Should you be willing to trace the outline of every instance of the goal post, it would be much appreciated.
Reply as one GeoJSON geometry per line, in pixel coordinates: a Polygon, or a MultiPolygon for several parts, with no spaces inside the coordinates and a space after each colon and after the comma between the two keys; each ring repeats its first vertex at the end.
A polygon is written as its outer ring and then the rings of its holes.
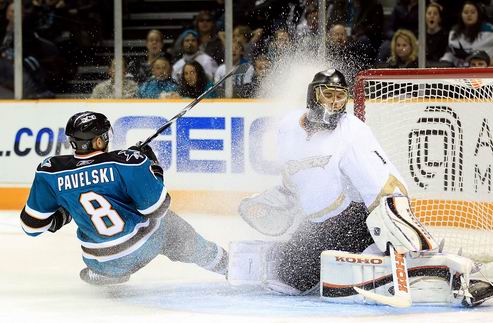
{"type": "Polygon", "coordinates": [[[387,69],[363,71],[357,75],[354,88],[354,113],[369,125],[389,157],[404,177],[409,188],[413,209],[419,218],[439,240],[445,239],[445,250],[455,253],[462,249],[463,255],[485,262],[493,262],[493,185],[492,181],[493,163],[493,68],[448,68],[444,69],[387,69]]]}

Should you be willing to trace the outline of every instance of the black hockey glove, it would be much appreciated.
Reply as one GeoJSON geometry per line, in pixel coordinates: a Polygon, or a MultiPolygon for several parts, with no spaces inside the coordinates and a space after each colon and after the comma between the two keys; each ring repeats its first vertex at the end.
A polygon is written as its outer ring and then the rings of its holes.
{"type": "Polygon", "coordinates": [[[52,223],[48,231],[53,232],[55,232],[65,225],[71,222],[72,218],[72,217],[65,209],[61,207],[52,215],[53,218],[52,223]]]}
{"type": "Polygon", "coordinates": [[[130,150],[134,150],[139,151],[146,156],[151,160],[158,164],[159,163],[157,158],[151,147],[148,145],[147,145],[143,147],[139,147],[140,142],[137,143],[137,144],[128,148],[130,150]]]}

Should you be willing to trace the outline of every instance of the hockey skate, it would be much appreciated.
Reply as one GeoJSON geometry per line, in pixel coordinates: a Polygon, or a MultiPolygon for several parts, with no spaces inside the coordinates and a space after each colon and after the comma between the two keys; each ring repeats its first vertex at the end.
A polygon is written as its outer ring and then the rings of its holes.
{"type": "Polygon", "coordinates": [[[131,275],[116,277],[107,276],[99,274],[86,267],[86,268],[82,269],[80,273],[80,278],[85,282],[89,284],[99,286],[119,284],[124,283],[128,281],[131,275]]]}
{"type": "Polygon", "coordinates": [[[484,281],[480,280],[471,280],[469,286],[466,291],[460,290],[455,293],[462,294],[464,296],[462,301],[462,305],[466,307],[474,307],[479,305],[483,303],[488,300],[493,298],[493,285],[489,282],[484,281]]]}
{"type": "Polygon", "coordinates": [[[209,270],[216,273],[227,276],[228,266],[229,254],[223,248],[219,247],[217,247],[221,249],[219,255],[220,258],[218,260],[211,268],[206,268],[209,270]]]}

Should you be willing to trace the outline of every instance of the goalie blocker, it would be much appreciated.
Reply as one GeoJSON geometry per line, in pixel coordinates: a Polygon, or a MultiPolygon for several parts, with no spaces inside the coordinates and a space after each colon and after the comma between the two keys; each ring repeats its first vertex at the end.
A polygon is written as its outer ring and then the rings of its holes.
{"type": "Polygon", "coordinates": [[[408,196],[387,196],[382,198],[379,204],[367,217],[366,222],[369,231],[376,245],[383,253],[388,251],[389,244],[400,254],[412,251],[433,250],[439,248],[431,235],[415,216],[411,209],[408,196]]]}

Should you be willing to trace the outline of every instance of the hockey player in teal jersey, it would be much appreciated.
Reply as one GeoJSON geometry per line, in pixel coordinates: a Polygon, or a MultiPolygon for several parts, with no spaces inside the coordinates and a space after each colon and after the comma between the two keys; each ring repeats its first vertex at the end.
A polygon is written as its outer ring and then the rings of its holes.
{"type": "Polygon", "coordinates": [[[221,274],[227,273],[227,252],[218,245],[203,238],[186,222],[169,209],[171,199],[163,176],[163,172],[152,149],[147,145],[139,151],[135,146],[127,150],[107,152],[111,131],[110,121],[102,114],[93,112],[76,113],[69,119],[65,131],[71,145],[75,151],[74,155],[48,157],[38,166],[28,200],[20,215],[23,230],[29,235],[36,236],[46,231],[55,232],[73,219],[78,226],[77,235],[81,245],[83,259],[87,267],[80,272],[81,279],[91,284],[102,285],[126,282],[130,275],[146,265],[160,253],[172,260],[196,264],[208,270],[221,274]]]}

